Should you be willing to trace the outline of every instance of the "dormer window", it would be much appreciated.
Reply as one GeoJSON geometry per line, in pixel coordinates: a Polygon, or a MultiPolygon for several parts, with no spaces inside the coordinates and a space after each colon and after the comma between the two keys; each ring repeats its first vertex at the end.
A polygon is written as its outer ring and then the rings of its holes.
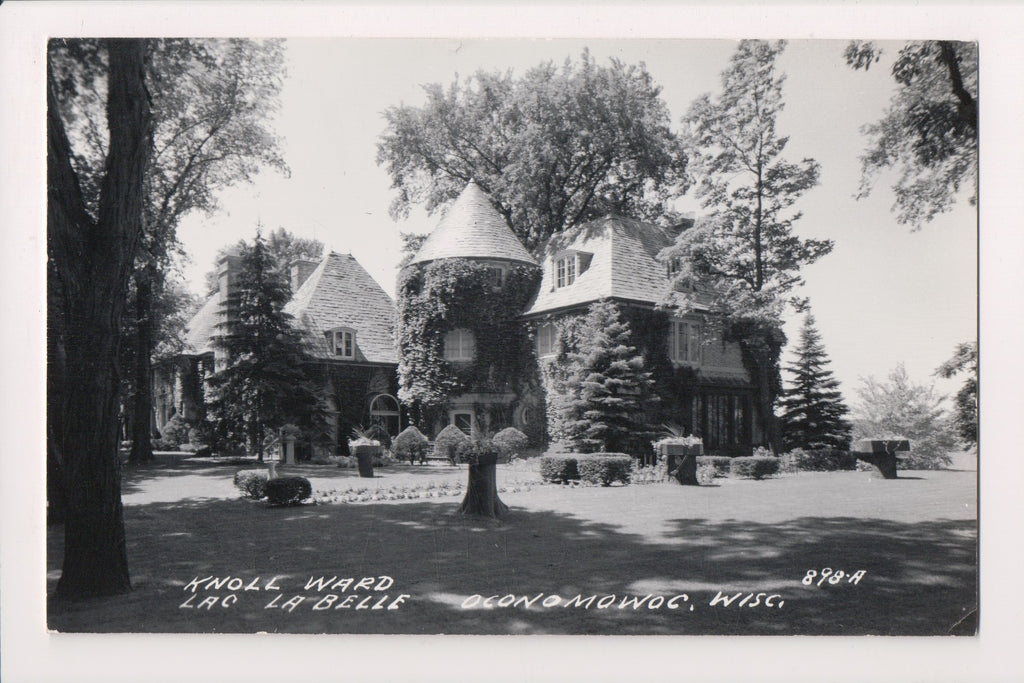
{"type": "Polygon", "coordinates": [[[556,288],[562,288],[570,285],[574,283],[577,275],[577,258],[576,254],[569,254],[556,260],[556,288]]]}
{"type": "Polygon", "coordinates": [[[444,358],[448,361],[472,361],[474,357],[475,347],[475,339],[471,330],[459,328],[451,331],[446,334],[444,340],[444,358]]]}
{"type": "Polygon", "coordinates": [[[332,331],[333,348],[335,357],[345,359],[353,359],[355,356],[355,344],[356,330],[349,328],[340,328],[332,331]]]}
{"type": "Polygon", "coordinates": [[[585,271],[589,265],[592,254],[574,251],[567,251],[557,256],[554,261],[554,274],[555,288],[558,289],[572,285],[576,281],[577,277],[585,271]]]}
{"type": "Polygon", "coordinates": [[[669,343],[669,354],[672,361],[679,364],[699,365],[701,361],[700,326],[699,322],[688,320],[676,320],[672,322],[669,343]]]}
{"type": "Polygon", "coordinates": [[[668,261],[666,266],[667,274],[668,278],[671,279],[677,275],[681,270],[680,261],[678,258],[673,258],[668,261]]]}

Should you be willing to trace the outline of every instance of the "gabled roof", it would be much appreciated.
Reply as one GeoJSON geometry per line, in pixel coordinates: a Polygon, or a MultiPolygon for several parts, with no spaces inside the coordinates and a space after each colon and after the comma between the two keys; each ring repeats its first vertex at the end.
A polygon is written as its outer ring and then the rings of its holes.
{"type": "Polygon", "coordinates": [[[426,239],[409,264],[422,263],[445,258],[481,258],[514,261],[537,265],[534,259],[516,237],[502,216],[493,206],[487,195],[471,180],[456,200],[451,205],[437,226],[426,239]]]}
{"type": "Polygon", "coordinates": [[[308,353],[316,358],[335,359],[328,332],[339,327],[346,327],[356,330],[355,361],[375,363],[398,363],[394,340],[395,304],[389,296],[351,255],[330,252],[294,294],[284,310],[295,317],[297,323],[303,330],[308,353]]]}
{"type": "MultiPolygon", "coordinates": [[[[294,294],[284,310],[295,318],[296,324],[302,329],[307,352],[315,358],[336,359],[327,333],[335,328],[346,327],[356,330],[355,362],[397,364],[397,355],[393,336],[395,309],[394,302],[351,255],[331,252],[320,263],[294,294]]],[[[212,338],[218,333],[217,325],[221,314],[221,300],[219,294],[213,294],[187,325],[184,353],[196,355],[213,352],[212,338]]]]}
{"type": "Polygon", "coordinates": [[[536,297],[526,314],[531,315],[576,306],[585,305],[604,298],[613,298],[655,304],[669,291],[670,285],[665,264],[657,261],[656,256],[664,248],[671,245],[675,239],[666,230],[658,226],[618,216],[607,216],[553,236],[545,248],[545,259],[541,285],[536,297]],[[589,256],[589,266],[577,274],[574,284],[555,289],[554,260],[569,251],[575,251],[589,256]]]}

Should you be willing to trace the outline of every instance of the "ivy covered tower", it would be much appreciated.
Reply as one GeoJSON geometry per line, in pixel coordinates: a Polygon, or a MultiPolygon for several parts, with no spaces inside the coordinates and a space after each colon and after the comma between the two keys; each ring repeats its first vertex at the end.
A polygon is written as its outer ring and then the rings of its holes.
{"type": "Polygon", "coordinates": [[[482,190],[471,180],[399,275],[397,292],[399,367],[399,397],[408,408],[413,423],[431,436],[450,423],[468,433],[490,434],[509,426],[517,426],[537,441],[543,430],[537,396],[536,364],[529,330],[518,320],[538,288],[541,269],[482,190]]]}

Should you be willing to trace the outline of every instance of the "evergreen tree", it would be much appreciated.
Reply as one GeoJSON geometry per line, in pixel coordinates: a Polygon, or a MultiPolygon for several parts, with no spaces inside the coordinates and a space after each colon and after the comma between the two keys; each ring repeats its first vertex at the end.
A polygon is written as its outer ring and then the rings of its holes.
{"type": "Polygon", "coordinates": [[[269,431],[290,424],[310,428],[323,416],[319,397],[309,371],[300,332],[292,326],[292,317],[282,310],[290,297],[289,283],[284,273],[278,269],[264,239],[258,232],[253,244],[242,247],[237,283],[226,301],[227,321],[214,343],[228,355],[227,366],[212,378],[214,393],[211,409],[222,435],[230,439],[248,441],[256,450],[262,462],[264,441],[269,431]]]}
{"type": "Polygon", "coordinates": [[[568,439],[575,449],[584,452],[629,452],[642,442],[648,441],[653,433],[646,423],[643,407],[653,399],[651,373],[644,371],[644,358],[631,343],[631,331],[627,322],[621,322],[618,307],[610,301],[601,301],[592,305],[584,322],[580,349],[570,355],[578,391],[571,394],[565,404],[566,418],[565,423],[568,439]]]}
{"type": "Polygon", "coordinates": [[[782,419],[786,447],[810,449],[831,448],[846,450],[849,446],[851,425],[845,418],[849,411],[839,390],[839,383],[826,366],[830,363],[812,314],[808,313],[805,318],[797,351],[797,360],[785,369],[793,375],[791,387],[785,391],[780,404],[783,410],[782,419]]]}

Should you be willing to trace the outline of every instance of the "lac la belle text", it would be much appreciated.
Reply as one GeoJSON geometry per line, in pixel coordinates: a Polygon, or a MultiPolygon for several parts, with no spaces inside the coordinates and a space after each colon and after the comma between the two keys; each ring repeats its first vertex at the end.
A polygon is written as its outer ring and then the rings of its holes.
{"type": "Polygon", "coordinates": [[[179,609],[195,609],[200,610],[229,609],[240,603],[251,605],[258,599],[263,609],[278,609],[290,613],[298,609],[308,609],[312,611],[341,610],[393,611],[399,609],[412,595],[390,591],[394,584],[393,577],[384,575],[369,577],[310,577],[305,583],[301,593],[281,586],[282,577],[276,576],[268,580],[258,577],[249,579],[235,576],[217,576],[195,577],[182,588],[189,596],[179,605],[179,609]]]}

